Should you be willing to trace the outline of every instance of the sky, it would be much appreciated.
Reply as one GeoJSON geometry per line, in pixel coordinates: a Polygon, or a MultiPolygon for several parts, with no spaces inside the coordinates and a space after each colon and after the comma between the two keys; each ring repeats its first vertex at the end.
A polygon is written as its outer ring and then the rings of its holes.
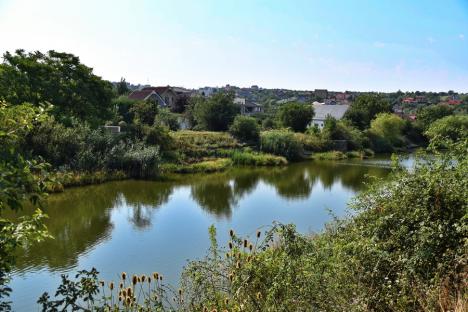
{"type": "Polygon", "coordinates": [[[256,85],[266,88],[283,88],[301,90],[324,88],[331,90],[382,91],[448,91],[468,92],[468,0],[257,0],[196,0],[190,1],[124,0],[0,0],[0,53],[22,49],[29,51],[42,51],[53,50],[75,54],[98,75],[114,82],[123,77],[134,84],[171,85],[192,88],[207,86],[222,86],[227,84],[245,87],[256,85]]]}

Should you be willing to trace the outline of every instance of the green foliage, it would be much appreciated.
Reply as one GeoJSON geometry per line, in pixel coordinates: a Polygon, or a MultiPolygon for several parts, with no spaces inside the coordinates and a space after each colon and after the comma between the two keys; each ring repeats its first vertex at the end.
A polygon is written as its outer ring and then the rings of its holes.
{"type": "Polygon", "coordinates": [[[238,115],[235,118],[233,123],[229,129],[229,132],[236,138],[241,141],[246,142],[257,142],[259,139],[260,130],[256,119],[252,117],[238,115]]]}
{"type": "Polygon", "coordinates": [[[308,152],[315,152],[324,151],[330,147],[331,146],[331,142],[324,140],[323,140],[322,136],[313,132],[308,130],[307,133],[295,133],[294,135],[296,139],[300,142],[304,150],[308,152]]]}
{"type": "Polygon", "coordinates": [[[165,173],[206,173],[223,171],[232,165],[232,160],[223,158],[217,158],[219,159],[206,160],[191,164],[183,165],[170,163],[162,165],[161,171],[165,173]]]}
{"type": "Polygon", "coordinates": [[[304,132],[311,121],[314,114],[313,108],[311,105],[298,103],[288,103],[281,106],[278,113],[278,117],[282,125],[287,128],[291,128],[295,132],[304,132]]]}
{"type": "Polygon", "coordinates": [[[130,90],[129,89],[126,81],[125,78],[122,77],[120,81],[117,83],[116,88],[117,94],[120,96],[128,94],[130,90]]]}
{"type": "Polygon", "coordinates": [[[351,122],[353,126],[361,130],[365,130],[369,127],[372,120],[380,113],[391,113],[391,105],[382,95],[376,94],[365,94],[357,97],[357,98],[352,104],[348,111],[346,112],[345,117],[347,119],[351,122]]]}
{"type": "Polygon", "coordinates": [[[112,85],[108,82],[93,74],[92,69],[80,63],[79,58],[71,54],[49,51],[45,53],[38,52],[26,53],[22,50],[18,50],[13,54],[6,52],[3,56],[4,61],[0,66],[0,97],[13,105],[17,105],[28,102],[36,106],[48,103],[53,104],[53,113],[61,120],[67,121],[72,117],[88,122],[93,125],[98,125],[111,116],[112,108],[111,104],[112,92],[112,85]]]}
{"type": "Polygon", "coordinates": [[[270,117],[268,117],[264,119],[262,123],[262,130],[271,130],[277,128],[278,128],[277,125],[276,121],[272,118],[270,117]]]}
{"type": "Polygon", "coordinates": [[[468,115],[456,115],[452,116],[448,116],[441,119],[435,121],[428,129],[425,134],[430,138],[431,142],[435,143],[442,147],[446,146],[445,142],[456,142],[460,140],[466,140],[468,137],[468,115]],[[443,142],[441,143],[437,143],[438,142],[443,142]]]}
{"type": "Polygon", "coordinates": [[[453,108],[446,105],[431,105],[419,109],[417,112],[417,124],[422,130],[427,130],[432,123],[437,120],[442,118],[453,114],[453,108]]]}
{"type": "Polygon", "coordinates": [[[152,126],[154,124],[156,116],[158,112],[158,104],[153,101],[136,101],[130,109],[130,113],[134,115],[133,123],[140,124],[152,126]]]}
{"type": "Polygon", "coordinates": [[[264,154],[251,152],[239,151],[235,151],[231,156],[233,163],[237,165],[260,166],[273,166],[286,165],[288,162],[284,157],[271,155],[272,154],[264,154]]]}
{"type": "Polygon", "coordinates": [[[386,152],[393,151],[395,147],[401,147],[404,142],[403,131],[405,128],[405,121],[396,115],[387,113],[381,113],[371,122],[371,126],[368,132],[373,145],[373,149],[380,152],[386,152]]]}
{"type": "Polygon", "coordinates": [[[126,96],[119,96],[119,97],[112,100],[112,106],[116,108],[116,112],[121,119],[128,124],[132,123],[134,118],[134,114],[131,110],[132,107],[137,101],[130,99],[126,96]]]}
{"type": "MultiPolygon", "coordinates": [[[[346,153],[346,154],[340,151],[328,151],[330,152],[314,153],[313,155],[313,159],[326,160],[340,160],[348,158],[348,153],[346,153]]],[[[350,156],[356,156],[356,154],[352,153],[354,154],[350,154],[350,156]]]]}
{"type": "Polygon", "coordinates": [[[166,127],[173,131],[175,131],[179,129],[178,115],[174,113],[170,112],[170,110],[166,108],[164,108],[159,110],[158,114],[156,116],[155,123],[166,127]]]}
{"type": "MultiPolygon", "coordinates": [[[[342,120],[338,121],[332,117],[329,116],[325,121],[324,126],[322,130],[321,135],[323,141],[328,142],[338,140],[343,140],[347,141],[348,149],[353,150],[358,150],[362,149],[366,142],[364,136],[362,132],[350,125],[346,120],[342,120]]],[[[327,145],[332,146],[330,143],[327,145]]]]}
{"type": "Polygon", "coordinates": [[[271,130],[269,131],[265,131],[261,133],[261,150],[264,152],[285,157],[287,159],[292,161],[299,160],[303,157],[303,148],[300,142],[295,136],[293,132],[285,130],[271,130]]]}
{"type": "Polygon", "coordinates": [[[227,130],[237,114],[239,114],[240,110],[239,106],[233,102],[235,96],[231,93],[218,93],[208,98],[200,97],[194,98],[193,115],[194,119],[198,127],[201,129],[212,131],[223,131],[227,130]]]}
{"type": "Polygon", "coordinates": [[[19,147],[24,143],[24,138],[33,127],[33,123],[43,118],[42,110],[36,109],[29,105],[10,106],[0,101],[0,144],[2,148],[0,152],[0,310],[10,310],[10,302],[6,301],[12,289],[7,286],[9,280],[9,274],[15,261],[14,255],[16,250],[27,244],[48,238],[47,230],[43,223],[45,217],[39,209],[31,216],[26,216],[14,221],[6,219],[1,214],[6,210],[20,210],[26,202],[37,206],[41,203],[45,195],[45,189],[53,183],[47,175],[47,164],[36,161],[26,161],[20,154],[19,147]]]}

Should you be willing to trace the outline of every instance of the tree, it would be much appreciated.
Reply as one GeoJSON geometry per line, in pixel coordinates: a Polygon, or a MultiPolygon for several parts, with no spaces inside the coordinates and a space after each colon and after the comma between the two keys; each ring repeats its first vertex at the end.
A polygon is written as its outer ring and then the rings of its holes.
{"type": "Polygon", "coordinates": [[[446,105],[430,105],[422,108],[417,111],[417,125],[422,129],[427,130],[432,123],[437,120],[446,116],[453,114],[453,109],[446,105]]]}
{"type": "Polygon", "coordinates": [[[47,164],[35,161],[26,161],[19,153],[21,144],[32,127],[34,122],[42,118],[43,114],[31,105],[22,105],[12,106],[0,101],[0,144],[2,148],[0,152],[0,270],[0,311],[10,310],[10,304],[6,299],[11,291],[7,285],[9,281],[9,274],[15,262],[14,255],[17,249],[26,244],[36,241],[40,241],[48,237],[47,230],[43,223],[44,216],[39,209],[31,216],[26,216],[14,221],[6,219],[1,214],[6,210],[20,210],[25,202],[30,202],[33,206],[38,206],[43,198],[47,186],[51,183],[47,175],[47,164]]]}
{"type": "Polygon", "coordinates": [[[213,131],[225,131],[233,121],[236,115],[239,114],[240,109],[238,105],[233,102],[234,98],[234,93],[227,93],[219,92],[208,98],[198,97],[195,101],[193,109],[193,115],[198,127],[202,129],[213,131]]]}
{"type": "Polygon", "coordinates": [[[79,58],[71,54],[58,52],[51,50],[44,54],[38,51],[26,54],[23,50],[16,50],[14,54],[7,52],[3,55],[4,61],[0,66],[0,97],[11,104],[18,105],[28,102],[37,107],[45,103],[53,103],[53,112],[59,120],[67,121],[74,117],[87,122],[97,126],[112,115],[112,85],[94,74],[92,69],[80,63],[79,58]]]}
{"type": "Polygon", "coordinates": [[[137,123],[148,125],[150,126],[154,124],[155,118],[158,112],[158,104],[153,101],[139,101],[134,103],[130,109],[130,113],[133,114],[134,122],[137,123]]]}
{"type": "Polygon", "coordinates": [[[252,117],[239,115],[235,117],[234,121],[229,130],[230,133],[236,138],[242,141],[247,142],[257,142],[259,138],[260,130],[259,126],[256,119],[252,117]]]}
{"type": "Polygon", "coordinates": [[[283,126],[291,129],[296,132],[304,132],[311,121],[314,114],[313,107],[310,105],[292,102],[282,105],[279,110],[278,117],[283,126]]]}
{"type": "Polygon", "coordinates": [[[391,113],[391,105],[385,98],[378,94],[365,94],[359,96],[352,104],[349,109],[345,114],[345,118],[351,121],[354,126],[361,130],[365,130],[369,127],[371,122],[377,114],[382,113],[391,113]]]}
{"type": "Polygon", "coordinates": [[[180,125],[179,126],[178,115],[174,113],[172,113],[168,108],[164,108],[159,110],[158,114],[156,116],[155,123],[168,127],[170,130],[175,131],[179,129],[180,125]]]}
{"type": "Polygon", "coordinates": [[[403,131],[406,125],[404,120],[398,116],[393,114],[385,113],[380,113],[372,122],[369,131],[375,150],[379,152],[387,152],[392,151],[395,146],[401,146],[403,142],[403,131]]]}
{"type": "Polygon", "coordinates": [[[116,87],[117,91],[117,93],[119,96],[128,94],[129,90],[126,80],[122,77],[120,81],[121,82],[118,82],[116,87]]]}
{"type": "Polygon", "coordinates": [[[430,138],[431,142],[435,141],[439,141],[442,139],[448,142],[456,142],[460,140],[466,140],[468,137],[468,115],[454,115],[450,116],[447,116],[432,123],[428,129],[425,134],[430,138]]]}

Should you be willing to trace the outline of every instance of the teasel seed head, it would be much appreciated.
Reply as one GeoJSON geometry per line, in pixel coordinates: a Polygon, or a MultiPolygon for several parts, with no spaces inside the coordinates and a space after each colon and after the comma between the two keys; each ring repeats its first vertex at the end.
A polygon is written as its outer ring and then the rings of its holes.
{"type": "Polygon", "coordinates": [[[261,293],[259,292],[257,292],[256,296],[259,301],[262,297],[261,293]]]}
{"type": "Polygon", "coordinates": [[[111,282],[109,284],[109,289],[112,291],[114,288],[114,284],[115,283],[111,282]]]}
{"type": "Polygon", "coordinates": [[[149,276],[147,280],[150,285],[152,280],[151,278],[151,276],[150,278],[149,276]]]}
{"type": "Polygon", "coordinates": [[[261,232],[259,229],[256,234],[257,238],[260,238],[261,234],[261,232]]]}
{"type": "Polygon", "coordinates": [[[160,275],[159,278],[161,282],[163,279],[163,275],[160,275]]]}
{"type": "Polygon", "coordinates": [[[229,275],[229,279],[232,283],[234,276],[234,275],[235,274],[231,273],[229,275]]]}
{"type": "Polygon", "coordinates": [[[244,242],[244,248],[247,248],[248,244],[248,242],[245,238],[243,244],[244,242]]]}
{"type": "Polygon", "coordinates": [[[224,301],[225,305],[228,305],[229,303],[229,299],[227,298],[226,297],[224,301]]]}
{"type": "Polygon", "coordinates": [[[128,297],[126,299],[126,304],[129,305],[131,304],[131,299],[132,298],[128,297]]]}
{"type": "Polygon", "coordinates": [[[237,261],[236,266],[237,269],[240,269],[241,268],[241,264],[240,261],[237,261]]]}
{"type": "Polygon", "coordinates": [[[129,286],[126,291],[126,293],[127,297],[131,297],[132,295],[132,290],[129,286]]]}
{"type": "Polygon", "coordinates": [[[229,232],[230,236],[230,237],[234,237],[234,230],[232,229],[231,228],[229,232]]]}
{"type": "Polygon", "coordinates": [[[180,289],[178,291],[180,297],[182,294],[182,289],[180,289]]]}
{"type": "Polygon", "coordinates": [[[141,280],[140,276],[137,276],[137,282],[140,283],[141,281],[141,280]]]}
{"type": "Polygon", "coordinates": [[[204,307],[203,310],[203,312],[208,312],[208,308],[206,307],[204,307]]]}
{"type": "Polygon", "coordinates": [[[127,274],[124,272],[122,272],[121,276],[122,280],[126,280],[126,278],[127,274]]]}
{"type": "Polygon", "coordinates": [[[138,277],[135,275],[133,275],[132,278],[132,284],[135,285],[136,285],[138,281],[138,277]]]}
{"type": "Polygon", "coordinates": [[[157,280],[159,279],[159,273],[158,272],[154,272],[153,275],[154,279],[157,280]]]}
{"type": "Polygon", "coordinates": [[[230,241],[228,245],[230,250],[233,248],[233,243],[230,241]]]}
{"type": "Polygon", "coordinates": [[[226,254],[226,258],[229,258],[230,257],[230,253],[228,251],[226,254]]]}
{"type": "Polygon", "coordinates": [[[247,262],[250,262],[252,258],[250,255],[247,257],[247,262]]]}
{"type": "Polygon", "coordinates": [[[105,284],[105,282],[101,280],[99,283],[101,287],[102,285],[102,288],[105,284]]]}
{"type": "Polygon", "coordinates": [[[210,311],[212,312],[217,312],[217,309],[215,308],[210,311]]]}
{"type": "Polygon", "coordinates": [[[121,283],[123,282],[119,283],[119,288],[122,289],[123,287],[123,283],[121,283]]]}
{"type": "Polygon", "coordinates": [[[119,296],[118,299],[119,302],[123,301],[122,300],[122,296],[119,296]]]}
{"type": "Polygon", "coordinates": [[[253,249],[253,244],[249,244],[249,250],[252,251],[253,249]]]}
{"type": "Polygon", "coordinates": [[[141,281],[144,283],[146,280],[146,275],[142,275],[141,277],[141,281]]]}

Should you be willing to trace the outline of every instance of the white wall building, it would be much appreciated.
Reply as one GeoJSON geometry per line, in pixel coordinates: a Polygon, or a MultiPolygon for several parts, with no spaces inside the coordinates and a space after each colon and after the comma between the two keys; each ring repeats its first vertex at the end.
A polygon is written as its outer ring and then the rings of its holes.
{"type": "Polygon", "coordinates": [[[327,105],[322,103],[314,102],[312,105],[315,113],[311,123],[312,126],[316,126],[320,129],[324,128],[324,123],[327,117],[330,116],[338,120],[342,119],[344,115],[349,108],[349,105],[327,105]]]}

